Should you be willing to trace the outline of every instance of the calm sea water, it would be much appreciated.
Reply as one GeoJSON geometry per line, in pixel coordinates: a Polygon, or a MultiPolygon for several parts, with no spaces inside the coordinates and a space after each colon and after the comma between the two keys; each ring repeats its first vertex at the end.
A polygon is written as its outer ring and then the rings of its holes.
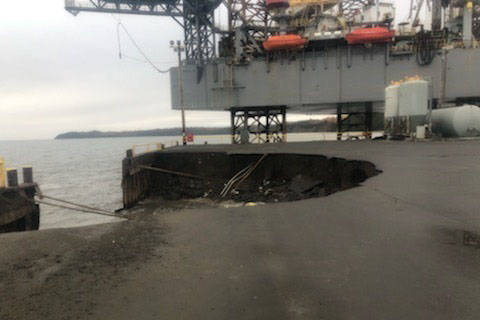
{"type": "MultiPolygon", "coordinates": [[[[148,150],[146,144],[164,143],[171,146],[177,141],[179,137],[139,137],[137,138],[113,138],[68,140],[12,141],[0,141],[0,157],[4,158],[7,167],[14,167],[19,169],[23,166],[30,165],[34,167],[34,179],[40,186],[44,194],[63,199],[112,211],[122,207],[121,178],[121,163],[126,150],[137,144],[138,152],[148,150]]],[[[80,226],[112,221],[117,219],[92,214],[75,212],[41,205],[41,229],[80,226]]],[[[297,141],[330,140],[337,138],[334,133],[313,133],[308,134],[290,134],[288,138],[290,142],[297,141]]],[[[230,143],[229,136],[204,136],[196,138],[196,143],[202,144],[206,141],[211,144],[230,143]]]]}

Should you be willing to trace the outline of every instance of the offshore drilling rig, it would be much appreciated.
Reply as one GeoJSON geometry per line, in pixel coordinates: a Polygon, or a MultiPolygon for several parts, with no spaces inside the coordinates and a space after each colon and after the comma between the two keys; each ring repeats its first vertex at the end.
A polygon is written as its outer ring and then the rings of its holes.
{"type": "Polygon", "coordinates": [[[396,19],[395,5],[392,1],[378,0],[143,0],[66,0],[66,10],[75,15],[82,11],[167,16],[172,18],[184,29],[184,42],[185,58],[179,67],[170,69],[172,101],[172,109],[227,111],[231,112],[232,142],[236,144],[246,140],[261,142],[285,141],[287,112],[337,114],[339,140],[343,132],[354,130],[371,132],[373,113],[383,111],[385,103],[385,86],[406,77],[417,76],[430,81],[432,109],[447,105],[480,102],[480,52],[476,40],[480,35],[480,0],[411,0],[409,20],[400,24],[396,19]],[[223,29],[215,23],[215,10],[226,11],[229,26],[223,29]],[[422,20],[422,14],[428,18],[422,20]]]}

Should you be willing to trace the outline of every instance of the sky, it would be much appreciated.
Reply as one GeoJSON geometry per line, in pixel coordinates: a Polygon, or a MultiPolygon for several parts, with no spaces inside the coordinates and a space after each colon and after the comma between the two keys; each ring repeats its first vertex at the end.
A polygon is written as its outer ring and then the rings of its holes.
{"type": "MultiPolygon", "coordinates": [[[[95,13],[81,13],[76,17],[65,11],[63,0],[22,0],[3,3],[0,15],[0,140],[35,139],[50,139],[62,132],[98,130],[106,131],[180,127],[180,113],[170,109],[170,90],[169,75],[158,73],[145,63],[128,59],[119,59],[119,48],[117,38],[117,23],[112,15],[95,13]]],[[[169,40],[183,39],[182,29],[169,17],[156,17],[123,15],[118,16],[137,42],[160,69],[167,69],[177,64],[176,55],[169,47],[169,40]]],[[[187,126],[228,126],[230,122],[228,112],[187,112],[187,126]]],[[[143,59],[126,37],[121,35],[122,54],[140,59],[143,59]]],[[[405,15],[408,0],[396,0],[400,14],[405,15]]],[[[294,120],[302,118],[297,116],[294,120]]]]}

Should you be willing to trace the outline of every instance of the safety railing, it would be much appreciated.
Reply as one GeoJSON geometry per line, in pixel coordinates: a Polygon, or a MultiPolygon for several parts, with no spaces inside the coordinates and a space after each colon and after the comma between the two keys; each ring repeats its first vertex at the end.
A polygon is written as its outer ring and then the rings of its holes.
{"type": "MultiPolygon", "coordinates": [[[[132,153],[133,151],[133,156],[141,155],[142,154],[160,151],[170,147],[180,146],[182,144],[181,137],[180,139],[167,141],[150,143],[140,144],[136,144],[131,147],[132,153]]],[[[217,144],[231,144],[231,135],[197,135],[199,136],[194,136],[194,140],[189,142],[188,141],[188,145],[194,145],[217,144]]]]}
{"type": "MultiPolygon", "coordinates": [[[[294,142],[319,141],[332,141],[337,140],[339,132],[305,132],[303,133],[290,133],[288,136],[288,142],[294,142]]],[[[178,140],[174,140],[150,143],[132,145],[131,149],[134,156],[152,152],[160,151],[170,147],[181,146],[182,144],[180,136],[178,140]]],[[[193,141],[188,142],[188,145],[208,145],[231,144],[231,135],[226,134],[224,135],[195,135],[193,141]]],[[[342,139],[346,139],[365,138],[365,133],[363,132],[341,132],[342,139]]],[[[369,136],[378,137],[383,135],[383,132],[374,132],[368,133],[369,136]]]]}
{"type": "Polygon", "coordinates": [[[65,9],[74,15],[75,15],[82,11],[92,12],[115,13],[129,13],[150,15],[163,16],[172,16],[181,17],[182,13],[179,9],[182,4],[178,1],[171,2],[171,1],[152,0],[144,1],[133,0],[127,1],[95,0],[96,1],[88,0],[65,0],[65,9]]]}
{"type": "Polygon", "coordinates": [[[148,143],[144,144],[137,144],[133,145],[131,149],[133,153],[134,156],[146,153],[154,152],[163,150],[165,148],[165,144],[161,143],[148,143]]]}

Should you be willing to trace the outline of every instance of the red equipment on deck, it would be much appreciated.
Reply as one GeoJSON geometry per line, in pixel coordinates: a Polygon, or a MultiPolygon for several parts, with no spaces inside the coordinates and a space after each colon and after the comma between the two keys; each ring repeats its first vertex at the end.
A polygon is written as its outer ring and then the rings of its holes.
{"type": "Polygon", "coordinates": [[[266,51],[284,50],[293,49],[301,49],[307,44],[308,40],[301,37],[302,36],[289,34],[290,35],[281,35],[273,36],[269,37],[267,41],[263,42],[263,45],[266,51]]]}
{"type": "Polygon", "coordinates": [[[353,31],[345,36],[346,39],[349,44],[357,44],[374,43],[378,43],[391,42],[395,35],[395,31],[384,27],[372,27],[370,28],[361,28],[353,31]]]}

